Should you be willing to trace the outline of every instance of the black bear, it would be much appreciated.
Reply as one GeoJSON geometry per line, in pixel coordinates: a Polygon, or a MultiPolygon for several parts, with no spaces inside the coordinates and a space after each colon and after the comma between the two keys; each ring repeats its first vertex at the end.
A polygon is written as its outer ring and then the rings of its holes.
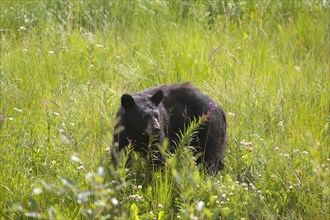
{"type": "MultiPolygon", "coordinates": [[[[170,150],[174,151],[179,137],[180,131],[184,131],[191,121],[207,114],[208,116],[203,125],[198,131],[197,135],[193,139],[191,145],[195,147],[195,153],[202,153],[202,157],[197,160],[198,163],[203,161],[208,171],[216,172],[222,169],[223,165],[222,161],[226,143],[226,133],[227,125],[224,111],[210,98],[190,83],[178,83],[158,86],[139,92],[131,94],[123,94],[121,98],[121,106],[117,114],[119,121],[115,128],[115,132],[113,141],[116,151],[123,149],[127,145],[131,144],[134,150],[144,153],[146,153],[150,150],[150,139],[157,143],[152,145],[156,150],[156,144],[160,144],[168,137],[170,144],[170,150]]],[[[159,153],[157,161],[164,162],[164,158],[159,153]]]]}

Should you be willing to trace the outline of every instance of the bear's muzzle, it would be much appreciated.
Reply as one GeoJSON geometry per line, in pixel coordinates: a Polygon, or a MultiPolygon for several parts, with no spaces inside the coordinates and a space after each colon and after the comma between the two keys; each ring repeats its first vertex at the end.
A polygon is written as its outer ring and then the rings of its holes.
{"type": "Polygon", "coordinates": [[[161,131],[159,122],[158,121],[156,118],[151,118],[148,123],[147,130],[146,128],[145,133],[149,135],[150,136],[157,136],[160,132],[161,131]]]}

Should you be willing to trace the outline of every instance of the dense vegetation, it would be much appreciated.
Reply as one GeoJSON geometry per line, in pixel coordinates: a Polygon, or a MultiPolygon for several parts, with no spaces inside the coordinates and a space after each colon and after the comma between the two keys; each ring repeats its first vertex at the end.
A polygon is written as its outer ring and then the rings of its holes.
{"type": "Polygon", "coordinates": [[[329,128],[330,84],[329,1],[232,1],[228,0],[182,1],[0,1],[1,60],[0,73],[0,219],[38,218],[49,219],[242,219],[327,219],[330,215],[329,167],[330,163],[330,137],[329,128]],[[224,171],[215,176],[208,176],[196,165],[188,147],[190,138],[197,131],[202,119],[194,121],[183,134],[175,155],[167,155],[167,164],[162,170],[154,170],[137,154],[135,167],[129,169],[124,167],[126,156],[122,153],[122,164],[115,170],[110,158],[111,145],[116,113],[121,93],[142,90],[151,86],[182,81],[191,81],[220,104],[227,113],[229,139],[224,171]]]}

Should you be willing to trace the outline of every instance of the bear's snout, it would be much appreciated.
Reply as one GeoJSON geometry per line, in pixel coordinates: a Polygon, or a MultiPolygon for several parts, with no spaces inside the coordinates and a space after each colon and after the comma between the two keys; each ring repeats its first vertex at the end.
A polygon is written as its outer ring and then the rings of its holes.
{"type": "Polygon", "coordinates": [[[155,118],[151,118],[148,123],[148,124],[147,128],[145,132],[150,136],[155,136],[159,134],[161,130],[160,125],[157,119],[155,118]]]}

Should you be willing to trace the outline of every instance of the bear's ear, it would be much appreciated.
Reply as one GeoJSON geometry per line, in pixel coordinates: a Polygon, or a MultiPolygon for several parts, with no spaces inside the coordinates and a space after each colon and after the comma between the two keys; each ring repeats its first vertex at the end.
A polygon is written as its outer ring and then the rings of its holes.
{"type": "Polygon", "coordinates": [[[151,98],[151,101],[157,105],[155,106],[158,106],[162,100],[163,99],[163,95],[164,95],[162,90],[158,90],[151,98]]]}
{"type": "Polygon", "coordinates": [[[124,109],[128,109],[132,107],[135,103],[134,99],[131,95],[127,94],[123,94],[121,98],[121,104],[124,109]]]}

